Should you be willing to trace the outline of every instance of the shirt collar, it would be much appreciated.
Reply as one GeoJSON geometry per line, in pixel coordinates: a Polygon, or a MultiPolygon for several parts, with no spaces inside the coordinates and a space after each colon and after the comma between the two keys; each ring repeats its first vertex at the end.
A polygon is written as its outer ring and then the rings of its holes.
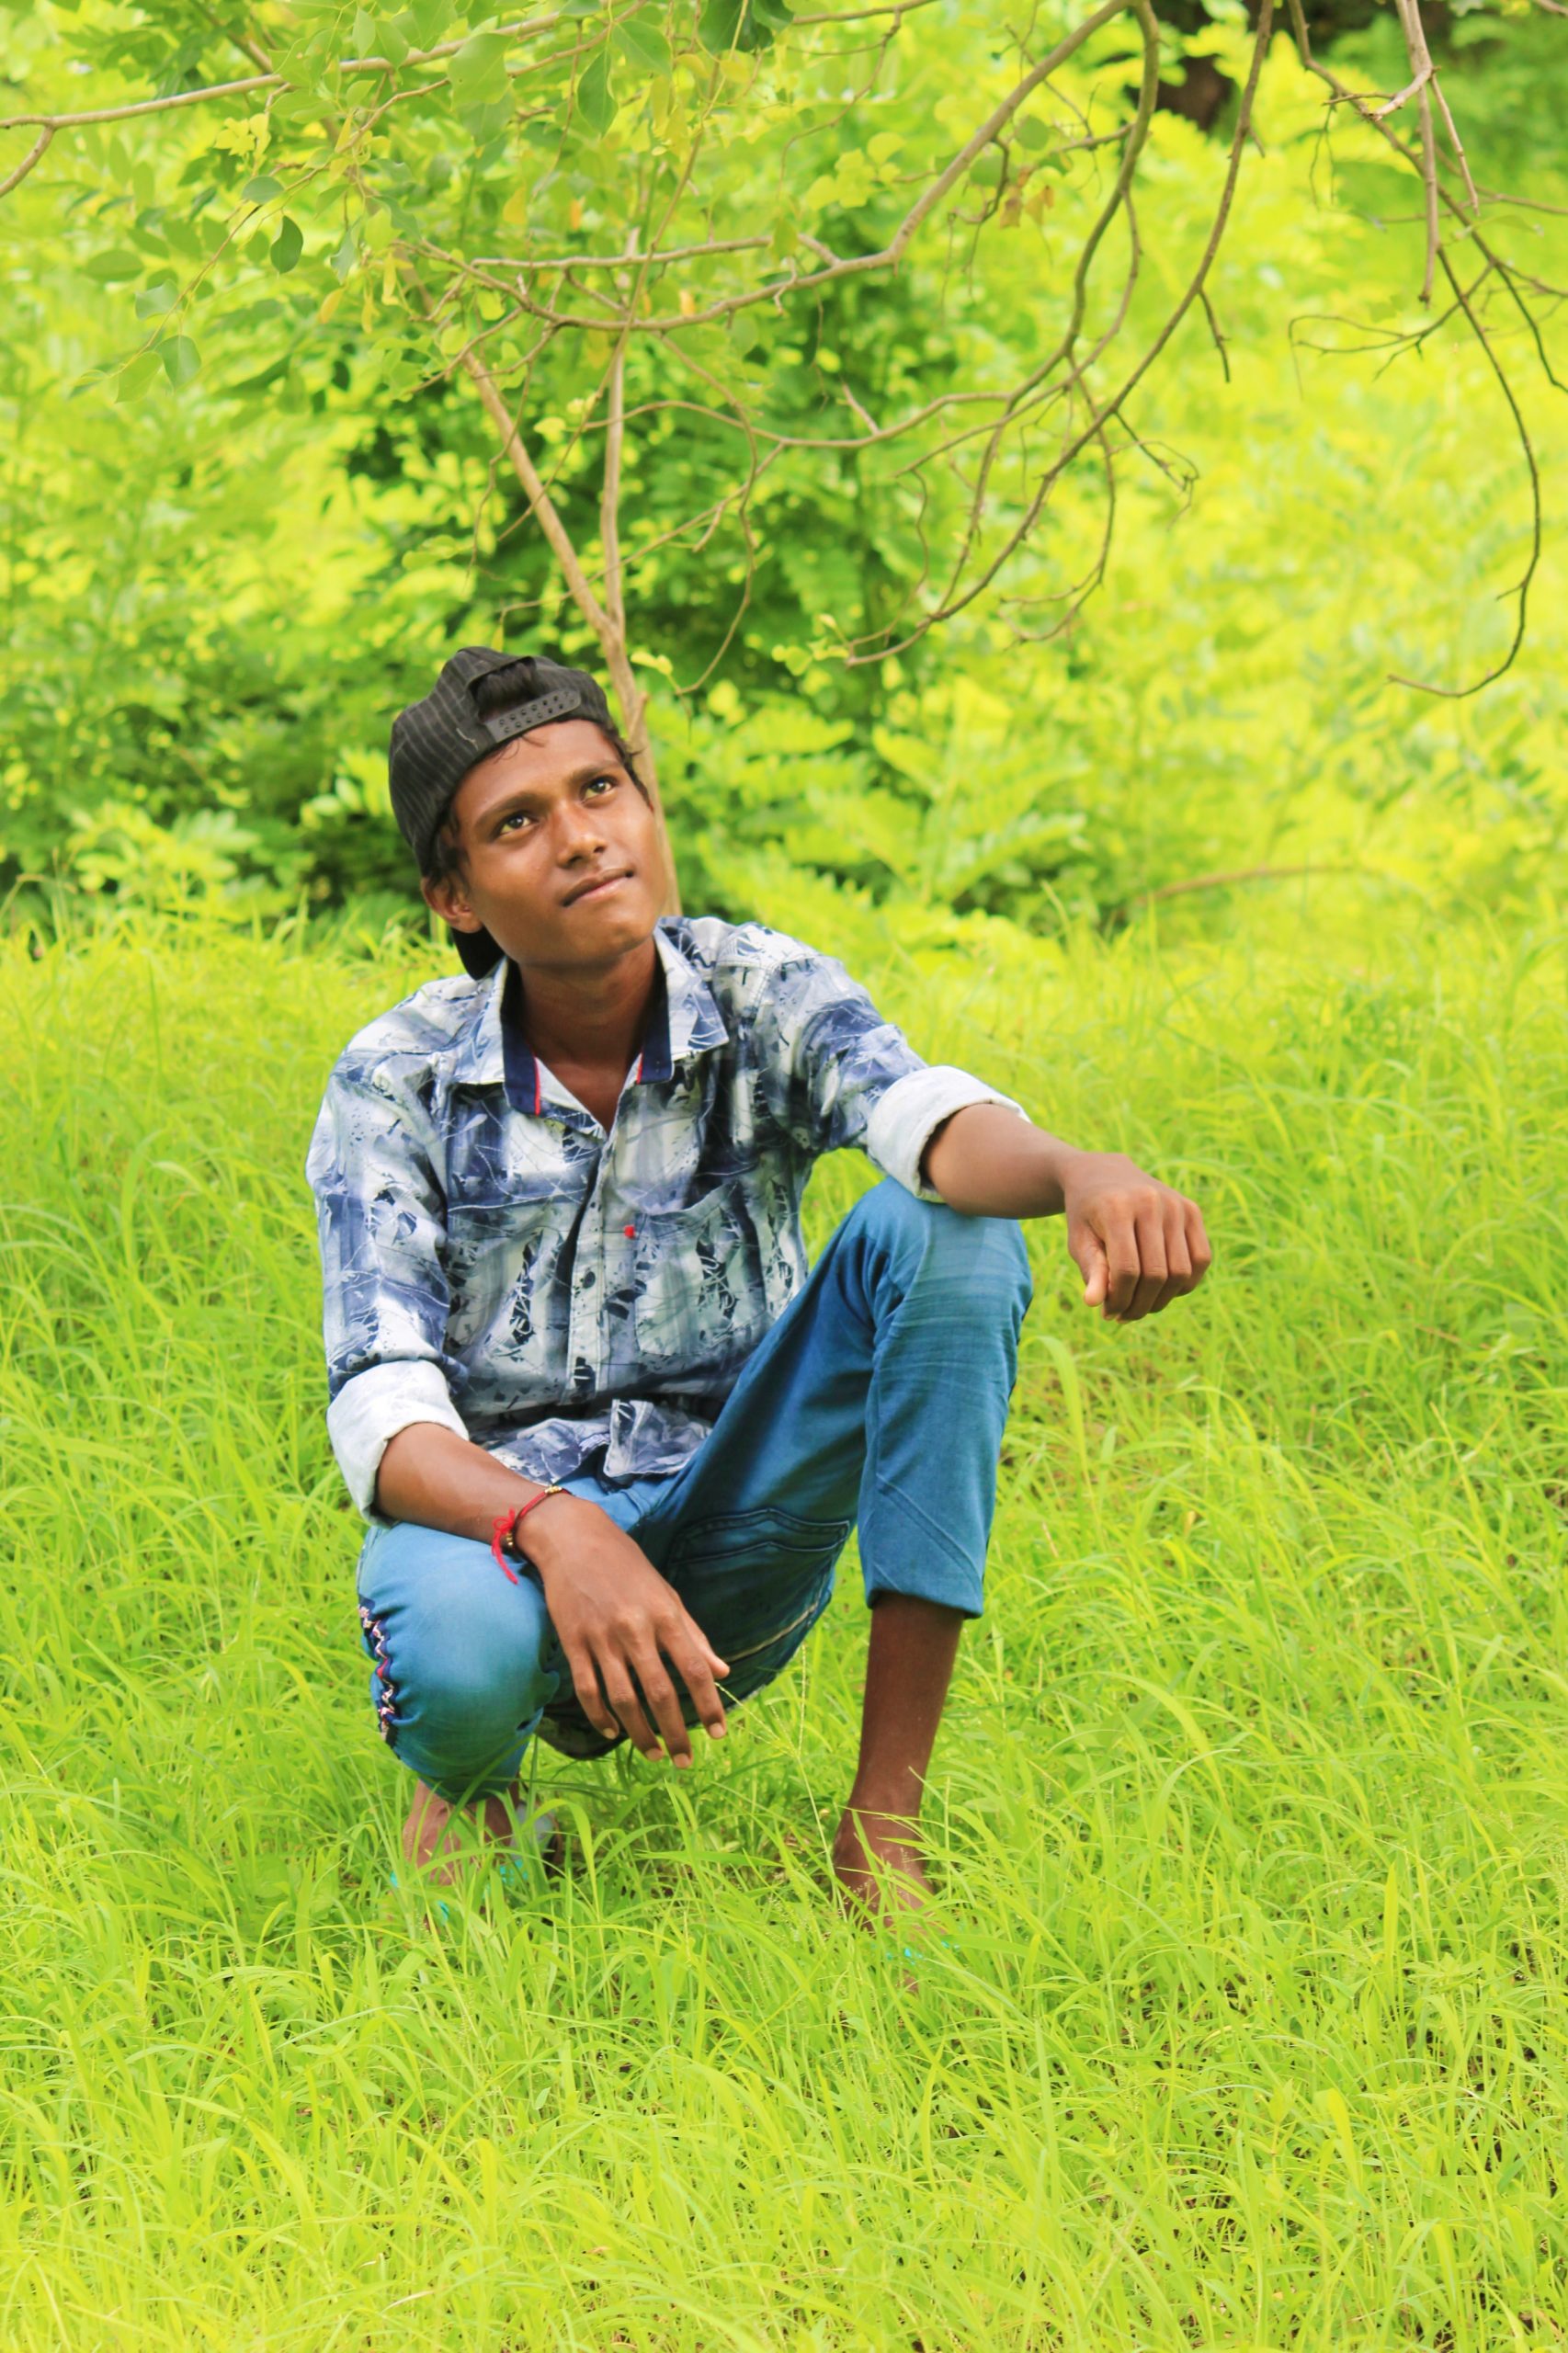
{"type": "MultiPolygon", "coordinates": [[[[727,1042],[729,1033],[719,1006],[702,974],[679,948],[668,927],[671,918],[662,918],[656,926],[653,939],[664,968],[668,1024],[668,1059],[671,1067],[702,1052],[727,1042]]],[[[650,1063],[643,1074],[651,1079],[656,1074],[650,1063]]]]}
{"type": "MultiPolygon", "coordinates": [[[[669,1079],[679,1064],[726,1041],[729,1031],[706,980],[676,944],[663,917],[653,934],[664,984],[655,994],[632,1079],[641,1083],[669,1079]]],[[[504,959],[478,987],[472,1021],[453,1057],[451,1074],[454,1083],[504,1084],[514,1107],[532,1114],[541,1110],[544,1096],[538,1063],[511,1011],[517,998],[507,985],[514,968],[504,959]]]]}

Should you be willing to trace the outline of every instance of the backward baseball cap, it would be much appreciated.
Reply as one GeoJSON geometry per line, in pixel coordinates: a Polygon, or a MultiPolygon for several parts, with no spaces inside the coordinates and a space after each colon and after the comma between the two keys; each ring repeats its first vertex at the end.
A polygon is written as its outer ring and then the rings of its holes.
{"type": "MultiPolygon", "coordinates": [[[[393,814],[425,876],[432,873],[435,845],[461,782],[474,766],[506,742],[552,722],[580,717],[598,726],[618,745],[619,740],[603,688],[589,674],[541,657],[521,657],[484,647],[461,648],[445,663],[430,693],[399,712],[392,727],[389,747],[389,784],[393,814]],[[488,679],[496,683],[483,695],[483,703],[502,702],[509,707],[482,712],[478,688],[488,679]]],[[[452,932],[452,939],[468,972],[478,977],[494,969],[502,953],[488,933],[452,932]]]]}

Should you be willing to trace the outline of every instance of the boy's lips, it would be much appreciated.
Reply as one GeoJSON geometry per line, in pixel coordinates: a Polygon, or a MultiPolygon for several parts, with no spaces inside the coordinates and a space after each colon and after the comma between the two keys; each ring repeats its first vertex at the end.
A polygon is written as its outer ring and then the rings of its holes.
{"type": "Polygon", "coordinates": [[[631,870],[618,870],[613,872],[593,878],[568,893],[562,904],[572,905],[585,898],[597,897],[618,883],[631,878],[631,870]]]}

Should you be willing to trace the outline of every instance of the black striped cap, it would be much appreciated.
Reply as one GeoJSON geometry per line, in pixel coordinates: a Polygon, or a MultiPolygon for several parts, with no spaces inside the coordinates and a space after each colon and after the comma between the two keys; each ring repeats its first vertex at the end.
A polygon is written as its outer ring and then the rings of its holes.
{"type": "Polygon", "coordinates": [[[445,663],[430,693],[400,712],[392,723],[389,749],[390,794],[394,816],[424,874],[430,872],[433,846],[461,782],[472,767],[502,744],[551,722],[580,716],[614,734],[607,697],[600,686],[589,674],[541,658],[517,656],[482,647],[461,648],[445,663]],[[488,705],[503,705],[483,717],[475,696],[480,680],[494,680],[483,697],[488,705]]]}

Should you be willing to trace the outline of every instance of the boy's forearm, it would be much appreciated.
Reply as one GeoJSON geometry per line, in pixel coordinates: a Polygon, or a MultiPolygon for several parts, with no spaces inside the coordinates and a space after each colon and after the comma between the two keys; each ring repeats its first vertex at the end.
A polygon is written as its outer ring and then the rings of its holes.
{"type": "Polygon", "coordinates": [[[1074,1149],[998,1103],[979,1103],[952,1114],[937,1132],[925,1154],[925,1175],[949,1206],[965,1214],[1026,1219],[1061,1214],[1065,1205],[1065,1178],[1073,1162],[1082,1156],[1074,1149]]]}
{"type": "MultiPolygon", "coordinates": [[[[378,1472],[375,1498],[377,1509],[389,1519],[411,1522],[489,1543],[495,1517],[524,1504],[541,1491],[539,1482],[530,1481],[450,1428],[436,1423],[415,1423],[398,1432],[387,1446],[378,1472]]],[[[537,1517],[546,1518],[556,1507],[552,1502],[537,1517]]]]}

